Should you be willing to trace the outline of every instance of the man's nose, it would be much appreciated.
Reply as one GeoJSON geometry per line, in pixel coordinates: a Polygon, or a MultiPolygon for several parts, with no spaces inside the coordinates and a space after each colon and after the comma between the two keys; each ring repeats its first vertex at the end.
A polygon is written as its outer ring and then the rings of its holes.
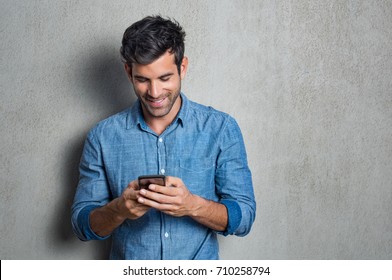
{"type": "Polygon", "coordinates": [[[149,88],[149,95],[153,97],[159,97],[160,93],[160,88],[159,83],[155,81],[151,81],[149,88]]]}

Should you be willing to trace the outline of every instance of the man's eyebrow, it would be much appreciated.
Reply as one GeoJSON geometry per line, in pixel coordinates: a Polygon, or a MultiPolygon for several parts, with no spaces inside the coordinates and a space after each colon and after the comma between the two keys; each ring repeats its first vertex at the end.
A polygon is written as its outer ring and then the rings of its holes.
{"type": "Polygon", "coordinates": [[[149,79],[141,75],[136,74],[135,73],[134,78],[139,79],[149,79]]]}
{"type": "Polygon", "coordinates": [[[159,79],[161,79],[169,77],[175,74],[171,72],[168,73],[166,73],[160,76],[159,75],[159,79]]]}
{"type": "MultiPolygon", "coordinates": [[[[162,74],[162,75],[157,78],[159,79],[163,79],[171,76],[175,74],[172,72],[167,72],[169,73],[162,74]]],[[[135,73],[134,78],[139,79],[143,79],[150,80],[150,79],[142,75],[136,74],[135,73]]]]}

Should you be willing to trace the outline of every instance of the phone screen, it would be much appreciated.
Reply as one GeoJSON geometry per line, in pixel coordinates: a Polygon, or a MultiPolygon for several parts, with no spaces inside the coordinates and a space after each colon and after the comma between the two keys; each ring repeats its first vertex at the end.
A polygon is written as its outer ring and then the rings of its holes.
{"type": "Polygon", "coordinates": [[[138,181],[139,185],[139,189],[146,189],[151,184],[155,184],[163,186],[165,186],[165,176],[163,175],[142,175],[144,176],[139,176],[138,181]]]}

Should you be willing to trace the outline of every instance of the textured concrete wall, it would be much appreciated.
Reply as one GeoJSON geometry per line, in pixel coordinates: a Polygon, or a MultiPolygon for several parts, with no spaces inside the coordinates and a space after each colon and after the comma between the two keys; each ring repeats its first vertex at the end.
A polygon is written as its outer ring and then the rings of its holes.
{"type": "Polygon", "coordinates": [[[119,59],[118,52],[123,31],[131,23],[147,15],[158,13],[175,17],[187,31],[186,51],[191,65],[182,89],[190,98],[225,111],[235,116],[242,128],[248,151],[258,203],[257,219],[251,234],[244,238],[231,237],[221,238],[221,257],[227,259],[392,259],[392,2],[379,0],[361,1],[270,1],[264,0],[222,1],[29,1],[3,0],[0,5],[0,129],[1,133],[0,152],[0,259],[80,259],[105,258],[108,244],[104,242],[82,243],[73,236],[70,225],[70,209],[78,174],[77,167],[85,135],[95,122],[130,105],[135,100],[119,59]]]}

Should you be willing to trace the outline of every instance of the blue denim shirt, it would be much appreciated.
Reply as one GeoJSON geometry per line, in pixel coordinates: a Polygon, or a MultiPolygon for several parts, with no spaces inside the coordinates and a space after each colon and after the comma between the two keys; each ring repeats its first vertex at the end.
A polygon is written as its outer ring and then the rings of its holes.
{"type": "Polygon", "coordinates": [[[103,206],[114,198],[119,197],[128,184],[140,175],[153,174],[163,174],[181,178],[191,192],[202,197],[224,204],[228,212],[228,226],[225,232],[216,232],[198,223],[189,217],[174,217],[153,209],[137,220],[127,220],[112,233],[111,259],[219,259],[217,233],[225,235],[234,234],[242,237],[249,232],[255,218],[255,202],[251,176],[248,166],[245,148],[239,127],[233,118],[226,114],[188,100],[185,95],[181,93],[182,103],[180,111],[171,125],[160,136],[153,132],[144,121],[139,100],[130,108],[98,123],[89,133],[86,140],[80,164],[80,178],[72,208],[72,223],[74,231],[82,241],[109,238],[96,235],[90,228],[89,215],[94,208],[103,206]]]}

